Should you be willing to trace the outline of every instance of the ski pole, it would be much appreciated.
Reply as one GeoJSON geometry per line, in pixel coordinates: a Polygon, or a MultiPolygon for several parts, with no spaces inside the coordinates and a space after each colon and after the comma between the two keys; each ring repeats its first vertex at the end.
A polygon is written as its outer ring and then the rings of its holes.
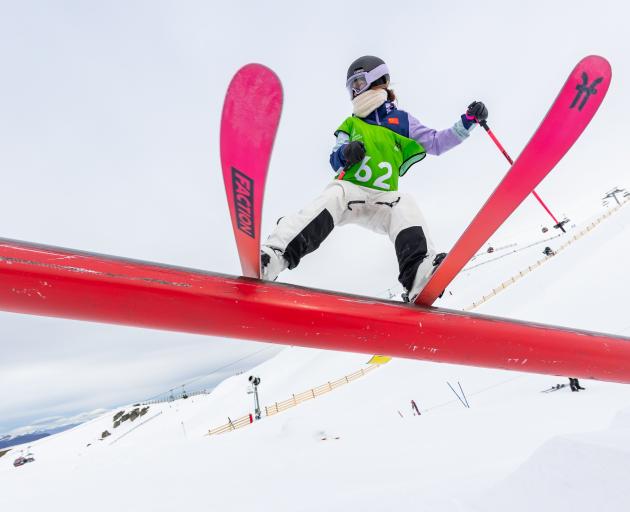
{"type": "Polygon", "coordinates": [[[447,381],[447,383],[450,388],[457,397],[464,407],[469,408],[468,406],[463,400],[457,392],[450,383],[450,382],[447,381]]]}
{"type": "MultiPolygon", "coordinates": [[[[511,165],[514,163],[512,159],[496,137],[492,131],[489,127],[486,121],[479,121],[479,123],[484,129],[488,134],[492,140],[511,165]]],[[[559,222],[534,189],[532,193],[545,210],[548,213],[555,223],[555,227],[560,229],[566,233],[562,222],[559,222]]]]}
{"type": "Polygon", "coordinates": [[[463,389],[460,382],[458,380],[458,385],[460,390],[462,394],[462,396],[465,402],[467,407],[470,408],[468,401],[466,397],[463,389]]]}

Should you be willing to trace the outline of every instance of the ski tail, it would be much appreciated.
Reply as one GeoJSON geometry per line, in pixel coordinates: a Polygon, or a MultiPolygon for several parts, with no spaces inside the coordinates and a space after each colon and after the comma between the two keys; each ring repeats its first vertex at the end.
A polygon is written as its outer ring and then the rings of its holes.
{"type": "Polygon", "coordinates": [[[232,223],[243,275],[256,278],[260,277],[260,261],[261,219],[265,185],[270,159],[281,114],[283,95],[281,82],[273,71],[260,64],[248,64],[240,69],[233,78],[226,93],[221,122],[220,150],[223,176],[232,223]]]}
{"type": "Polygon", "coordinates": [[[606,95],[611,79],[611,67],[607,60],[598,56],[588,56],[580,61],[573,70],[541,124],[514,164],[475,217],[416,299],[416,304],[428,306],[433,303],[472,257],[554,167],[575,142],[594,116],[606,95]]]}

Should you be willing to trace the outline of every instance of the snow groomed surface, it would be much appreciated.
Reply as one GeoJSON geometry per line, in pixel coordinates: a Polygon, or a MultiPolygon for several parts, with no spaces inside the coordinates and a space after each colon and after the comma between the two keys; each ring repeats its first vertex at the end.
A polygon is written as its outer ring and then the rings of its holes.
{"type": "Polygon", "coordinates": [[[7,311],[159,329],[371,354],[386,353],[392,356],[493,368],[630,383],[630,339],[626,338],[412,305],[260,281],[32,244],[0,239],[0,309],[7,311]]]}

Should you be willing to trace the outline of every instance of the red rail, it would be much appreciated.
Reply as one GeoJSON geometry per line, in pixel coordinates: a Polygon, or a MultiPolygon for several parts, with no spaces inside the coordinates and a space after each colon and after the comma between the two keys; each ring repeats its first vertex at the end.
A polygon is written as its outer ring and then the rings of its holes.
{"type": "Polygon", "coordinates": [[[398,303],[229,276],[0,239],[0,309],[6,311],[261,341],[372,354],[386,353],[392,356],[460,364],[630,383],[630,340],[625,338],[398,303]]]}

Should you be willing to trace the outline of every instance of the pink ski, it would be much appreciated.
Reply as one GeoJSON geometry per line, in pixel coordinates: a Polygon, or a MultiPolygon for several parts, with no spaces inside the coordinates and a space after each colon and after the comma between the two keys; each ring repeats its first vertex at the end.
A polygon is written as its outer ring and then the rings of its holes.
{"type": "Polygon", "coordinates": [[[611,81],[611,67],[607,60],[599,56],[587,56],[576,65],[538,129],[506,175],[467,228],[416,299],[416,304],[427,306],[431,305],[471,258],[555,166],[578,138],[590,121],[603,101],[611,81]]]}
{"type": "Polygon", "coordinates": [[[238,71],[229,85],[224,104],[221,123],[220,149],[224,182],[243,276],[258,278],[260,274],[260,233],[262,209],[265,185],[269,162],[281,113],[283,96],[281,83],[273,71],[261,64],[248,64],[238,71]]]}

